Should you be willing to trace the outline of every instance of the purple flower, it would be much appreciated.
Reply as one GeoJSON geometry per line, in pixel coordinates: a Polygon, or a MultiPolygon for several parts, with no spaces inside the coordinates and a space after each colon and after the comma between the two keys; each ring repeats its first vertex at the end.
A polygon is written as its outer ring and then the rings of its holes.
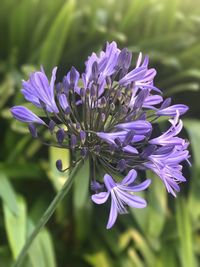
{"type": "Polygon", "coordinates": [[[70,88],[73,88],[75,92],[80,93],[80,88],[78,87],[78,83],[80,76],[79,72],[78,72],[73,66],[69,72],[68,72],[66,76],[64,76],[63,81],[63,82],[64,91],[67,95],[70,88]]]}
{"type": "MultiPolygon", "coordinates": [[[[136,177],[136,171],[151,170],[160,177],[169,193],[175,195],[180,189],[179,184],[186,181],[182,171],[182,161],[188,161],[189,156],[188,147],[189,143],[184,139],[178,136],[184,126],[180,116],[188,110],[187,106],[181,104],[171,105],[171,98],[164,99],[160,90],[154,86],[154,78],[157,71],[153,68],[149,68],[149,59],[147,55],[143,58],[140,52],[135,64],[132,64],[132,53],[126,48],[120,50],[115,42],[106,43],[105,49],[98,54],[92,53],[85,64],[85,72],[79,73],[73,66],[60,83],[55,84],[57,68],[54,67],[50,83],[43,69],[31,74],[28,81],[23,81],[23,87],[22,92],[27,100],[39,108],[43,109],[45,116],[44,121],[25,107],[16,106],[11,109],[13,117],[28,124],[29,130],[33,137],[49,145],[66,149],[70,149],[73,159],[89,161],[91,168],[90,173],[92,189],[95,193],[91,199],[98,204],[104,203],[111,196],[111,209],[107,227],[112,227],[119,213],[127,213],[127,206],[142,208],[146,206],[146,202],[141,198],[131,193],[143,190],[149,186],[150,180],[145,181],[139,185],[132,185],[136,177]],[[163,116],[170,116],[170,127],[160,135],[156,136],[159,120],[163,116]],[[48,129],[50,138],[46,141],[39,131],[41,127],[37,128],[37,124],[44,125],[48,129]],[[97,182],[98,170],[102,170],[106,175],[97,182]],[[113,178],[121,175],[126,177],[121,181],[115,182],[113,178]]],[[[64,172],[61,162],[57,160],[57,168],[64,172]]]]}
{"type": "Polygon", "coordinates": [[[173,119],[175,120],[169,120],[172,125],[168,130],[158,137],[154,138],[150,140],[149,141],[150,144],[166,146],[175,145],[179,145],[184,146],[186,143],[187,142],[183,139],[176,136],[177,135],[181,132],[183,125],[182,121],[180,119],[179,121],[179,116],[177,113],[177,116],[173,119]]]}
{"type": "Polygon", "coordinates": [[[146,190],[145,189],[150,185],[151,181],[149,178],[140,184],[136,185],[133,185],[134,182],[137,176],[137,172],[136,171],[132,169],[127,175],[120,183],[116,183],[110,175],[106,174],[104,177],[104,183],[107,190],[96,194],[92,195],[92,201],[96,203],[97,204],[102,204],[106,202],[108,199],[110,195],[111,199],[111,204],[110,213],[107,225],[107,229],[110,229],[114,224],[117,218],[118,213],[123,214],[128,213],[126,205],[127,206],[134,208],[145,208],[146,206],[146,201],[142,198],[133,194],[135,192],[146,190]]]}
{"type": "Polygon", "coordinates": [[[50,84],[47,77],[43,69],[40,71],[35,72],[31,74],[29,80],[27,81],[23,81],[22,84],[23,87],[21,91],[26,99],[27,100],[31,102],[36,106],[42,108],[42,105],[46,107],[47,111],[52,112],[58,113],[59,112],[55,102],[54,95],[54,83],[55,85],[57,67],[55,67],[52,72],[52,76],[50,82],[50,84]]]}
{"type": "Polygon", "coordinates": [[[140,53],[138,57],[135,69],[134,69],[125,75],[119,82],[121,84],[126,86],[127,85],[134,82],[134,87],[136,90],[139,89],[149,89],[154,90],[158,92],[160,92],[160,90],[153,85],[153,80],[156,74],[156,70],[152,68],[150,69],[148,69],[148,64],[149,60],[147,56],[145,57],[143,63],[142,60],[142,53],[140,53]]]}
{"type": "Polygon", "coordinates": [[[133,132],[137,135],[145,135],[152,131],[152,124],[145,120],[136,120],[138,121],[133,121],[125,123],[117,124],[116,127],[117,128],[124,130],[130,131],[129,130],[135,131],[133,132]]]}
{"type": "Polygon", "coordinates": [[[11,112],[14,118],[22,122],[30,123],[34,123],[46,125],[44,124],[46,123],[31,111],[27,108],[22,106],[15,106],[9,110],[11,111],[11,112]]]}
{"type": "Polygon", "coordinates": [[[139,67],[135,69],[134,69],[122,78],[119,82],[121,85],[125,85],[125,87],[128,83],[129,84],[133,82],[137,82],[142,79],[144,78],[145,74],[147,71],[148,70],[144,67],[139,67]]]}
{"type": "Polygon", "coordinates": [[[66,95],[63,93],[58,96],[59,103],[63,110],[64,110],[68,109],[66,108],[69,107],[68,101],[66,95]]]}
{"type": "MultiPolygon", "coordinates": [[[[106,81],[105,80],[106,77],[112,75],[115,71],[115,69],[120,51],[117,47],[117,44],[114,42],[110,43],[107,43],[106,46],[105,52],[101,51],[100,55],[98,56],[94,53],[90,56],[86,62],[86,70],[82,77],[84,84],[85,87],[90,87],[89,82],[90,84],[93,77],[93,69],[94,63],[97,63],[98,73],[98,81],[101,86],[101,91],[104,90],[103,85],[104,87],[106,81]]],[[[98,95],[101,95],[100,91],[98,95]]]]}
{"type": "Polygon", "coordinates": [[[188,161],[189,156],[189,152],[185,149],[188,147],[183,147],[181,150],[180,147],[168,146],[167,147],[163,147],[159,148],[152,154],[148,157],[148,162],[144,163],[144,166],[149,169],[150,169],[161,178],[168,192],[172,194],[174,196],[176,196],[176,192],[180,191],[179,183],[183,182],[187,181],[186,180],[182,173],[182,167],[180,163],[185,160],[188,161]]]}
{"type": "Polygon", "coordinates": [[[178,111],[180,115],[181,115],[187,112],[188,111],[188,107],[186,105],[180,104],[176,104],[178,105],[173,105],[168,107],[159,109],[156,114],[160,116],[176,116],[177,112],[178,111]]]}

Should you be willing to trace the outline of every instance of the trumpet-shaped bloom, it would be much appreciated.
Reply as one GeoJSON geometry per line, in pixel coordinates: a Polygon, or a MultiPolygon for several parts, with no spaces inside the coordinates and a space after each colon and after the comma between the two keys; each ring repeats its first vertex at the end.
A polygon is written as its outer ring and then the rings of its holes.
{"type": "Polygon", "coordinates": [[[120,214],[124,214],[128,212],[127,207],[128,206],[134,208],[145,208],[147,204],[145,200],[144,199],[140,197],[135,195],[134,192],[142,191],[146,189],[150,184],[151,180],[149,179],[148,179],[141,183],[136,185],[133,185],[134,182],[137,176],[137,172],[136,171],[132,169],[127,175],[120,183],[116,183],[112,177],[110,175],[106,174],[104,177],[104,183],[107,190],[96,194],[92,195],[92,201],[96,203],[97,204],[102,204],[106,202],[110,196],[111,200],[111,204],[109,217],[107,225],[107,229],[110,229],[114,224],[117,218],[118,213],[120,214]]]}
{"type": "Polygon", "coordinates": [[[59,112],[55,101],[54,94],[54,86],[55,84],[57,67],[55,67],[52,72],[52,76],[50,82],[49,82],[47,77],[43,69],[40,71],[35,72],[31,74],[29,80],[27,81],[23,81],[22,84],[23,87],[21,91],[26,99],[27,100],[31,102],[38,107],[42,108],[42,105],[46,107],[47,111],[52,112],[58,113],[59,112]]]}
{"type": "Polygon", "coordinates": [[[160,177],[169,193],[176,197],[176,192],[179,192],[180,190],[179,184],[186,181],[186,178],[183,176],[182,171],[182,165],[179,164],[183,161],[188,161],[189,156],[189,152],[185,149],[186,147],[179,150],[179,147],[175,146],[169,146],[167,147],[163,147],[159,148],[152,153],[148,158],[148,162],[144,163],[144,166],[151,170],[160,177]]]}

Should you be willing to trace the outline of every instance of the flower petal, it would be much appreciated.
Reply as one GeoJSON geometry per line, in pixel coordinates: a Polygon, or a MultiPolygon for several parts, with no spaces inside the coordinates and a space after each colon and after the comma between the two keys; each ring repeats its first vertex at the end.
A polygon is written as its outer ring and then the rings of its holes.
{"type": "Polygon", "coordinates": [[[100,192],[100,193],[92,195],[91,198],[94,203],[98,204],[102,204],[106,202],[109,196],[109,192],[100,192]]]}
{"type": "Polygon", "coordinates": [[[150,132],[152,128],[151,123],[147,122],[149,121],[141,120],[136,120],[138,121],[126,122],[128,123],[123,123],[116,125],[116,127],[121,129],[124,130],[132,130],[134,131],[136,135],[143,135],[150,132]]]}
{"type": "Polygon", "coordinates": [[[133,169],[131,170],[130,170],[126,177],[122,180],[121,184],[124,185],[128,185],[134,182],[137,176],[137,172],[133,169]]]}
{"type": "Polygon", "coordinates": [[[113,226],[117,218],[118,213],[117,210],[117,203],[115,202],[115,198],[112,197],[111,200],[111,205],[109,217],[108,222],[106,228],[109,229],[113,226]]]}
{"type": "Polygon", "coordinates": [[[45,122],[42,120],[40,118],[27,108],[22,106],[15,106],[10,109],[10,110],[14,118],[20,121],[28,123],[36,123],[45,125],[45,122]]]}
{"type": "Polygon", "coordinates": [[[116,184],[111,176],[107,174],[105,174],[104,177],[104,182],[107,189],[109,192],[114,186],[115,188],[116,184]]]}
{"type": "Polygon", "coordinates": [[[187,112],[188,110],[188,106],[181,104],[175,104],[177,105],[173,105],[163,109],[161,109],[157,111],[157,115],[162,116],[174,116],[177,114],[177,110],[178,111],[180,115],[181,115],[187,112]]]}
{"type": "Polygon", "coordinates": [[[131,193],[125,192],[122,190],[119,189],[121,188],[116,188],[117,194],[120,199],[129,206],[135,208],[145,208],[147,204],[145,200],[142,198],[138,196],[130,194],[131,193]]]}
{"type": "Polygon", "coordinates": [[[142,191],[149,187],[150,183],[151,185],[151,181],[152,180],[148,179],[143,182],[137,185],[133,186],[128,186],[126,190],[134,192],[142,191]]]}

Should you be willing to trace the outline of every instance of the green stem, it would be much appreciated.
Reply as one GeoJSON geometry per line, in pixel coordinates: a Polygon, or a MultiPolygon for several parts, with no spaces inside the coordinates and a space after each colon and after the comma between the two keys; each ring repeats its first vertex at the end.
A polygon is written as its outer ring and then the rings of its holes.
{"type": "Polygon", "coordinates": [[[71,187],[72,184],[74,179],[73,178],[78,166],[79,166],[82,161],[79,161],[75,168],[73,169],[68,178],[64,184],[62,188],[56,195],[51,203],[40,219],[32,233],[28,238],[16,261],[13,266],[14,267],[21,267],[24,260],[28,250],[30,247],[32,243],[39,233],[42,228],[43,228],[50,218],[54,212],[57,206],[63,199],[71,187]]]}

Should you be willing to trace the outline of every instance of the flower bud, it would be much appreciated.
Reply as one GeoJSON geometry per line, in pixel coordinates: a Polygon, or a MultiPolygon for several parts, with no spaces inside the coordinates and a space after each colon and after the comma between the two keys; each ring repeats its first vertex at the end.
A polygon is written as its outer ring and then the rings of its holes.
{"type": "Polygon", "coordinates": [[[59,170],[57,171],[62,171],[62,166],[63,168],[62,163],[62,159],[61,161],[60,159],[56,161],[56,168],[59,170]]]}
{"type": "Polygon", "coordinates": [[[65,132],[64,129],[60,128],[62,129],[59,129],[56,133],[56,137],[59,144],[62,144],[64,140],[65,136],[65,132]]]}

